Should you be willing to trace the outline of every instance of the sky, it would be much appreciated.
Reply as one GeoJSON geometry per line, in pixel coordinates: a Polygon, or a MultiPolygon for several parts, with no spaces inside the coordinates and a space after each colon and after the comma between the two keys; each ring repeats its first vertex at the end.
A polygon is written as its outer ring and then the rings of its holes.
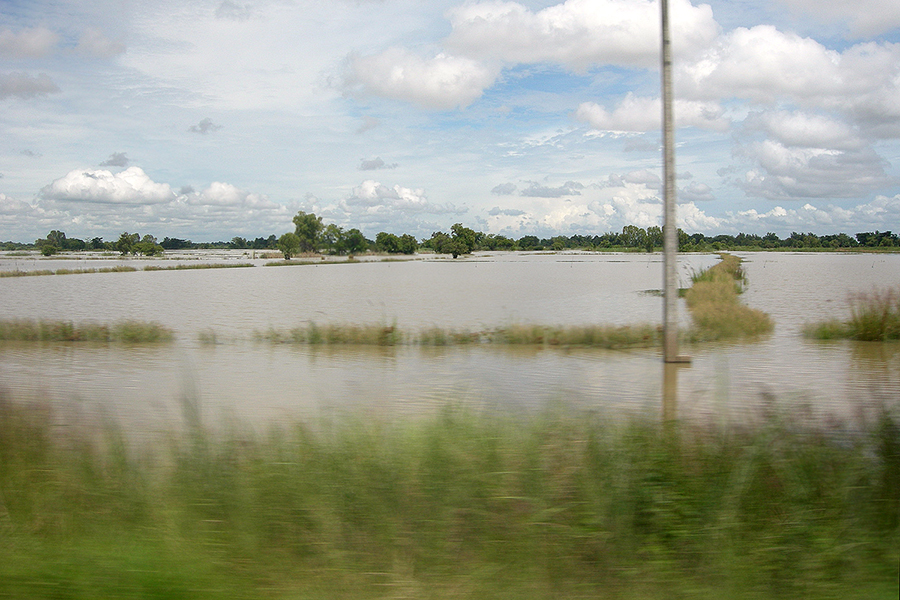
{"type": "MultiPolygon", "coordinates": [[[[480,231],[513,237],[594,234],[661,225],[660,8],[649,0],[486,1],[444,0],[0,0],[0,240],[31,242],[58,228],[70,237],[116,239],[123,231],[204,241],[276,235],[293,230],[292,218],[300,209],[373,238],[380,230],[425,238],[458,222],[480,231]]],[[[900,0],[715,0],[709,3],[669,0],[674,77],[678,225],[689,233],[834,233],[900,229],[900,0]]]]}

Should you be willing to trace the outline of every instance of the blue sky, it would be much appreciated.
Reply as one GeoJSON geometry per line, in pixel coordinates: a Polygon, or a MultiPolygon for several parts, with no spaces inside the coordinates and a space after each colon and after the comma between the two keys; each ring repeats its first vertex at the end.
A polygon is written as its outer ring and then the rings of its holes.
{"type": "MultiPolygon", "coordinates": [[[[512,236],[591,234],[660,224],[659,6],[646,0],[491,1],[333,0],[329,2],[296,0],[0,0],[0,240],[30,241],[58,228],[72,237],[116,238],[123,230],[201,241],[286,233],[297,210],[312,211],[343,227],[358,227],[370,238],[381,230],[425,237],[458,221],[482,231],[512,236]]],[[[691,233],[856,232],[900,227],[900,0],[720,0],[707,3],[670,0],[675,67],[679,225],[691,233]]]]}

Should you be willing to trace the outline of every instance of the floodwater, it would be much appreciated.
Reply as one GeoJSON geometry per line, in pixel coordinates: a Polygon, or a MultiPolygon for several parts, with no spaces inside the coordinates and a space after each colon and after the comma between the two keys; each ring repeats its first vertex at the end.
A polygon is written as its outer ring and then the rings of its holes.
{"type": "MultiPolygon", "coordinates": [[[[645,292],[661,287],[662,265],[659,255],[572,253],[491,253],[458,260],[431,257],[425,260],[263,267],[264,260],[234,254],[204,256],[203,260],[251,262],[255,268],[82,274],[0,279],[0,319],[29,318],[109,323],[126,319],[156,321],[175,330],[176,342],[160,346],[9,343],[0,345],[0,389],[14,398],[47,400],[64,413],[116,419],[129,432],[153,432],[180,423],[183,398],[199,403],[206,421],[232,419],[259,425],[291,418],[317,418],[339,413],[386,416],[420,414],[450,402],[510,411],[539,410],[550,402],[622,413],[660,411],[664,371],[659,350],[618,351],[478,345],[458,347],[305,347],[253,341],[253,333],[312,323],[391,324],[409,332],[428,327],[477,330],[517,323],[576,325],[661,322],[662,298],[645,292]],[[200,333],[213,331],[219,344],[201,344],[200,333]]],[[[750,343],[708,344],[681,348],[693,358],[691,365],[677,369],[677,414],[739,420],[774,403],[801,408],[813,415],[853,418],[871,406],[900,399],[900,344],[809,341],[800,335],[804,323],[848,315],[848,294],[900,285],[900,254],[781,253],[740,253],[750,282],[742,301],[771,314],[777,326],[772,336],[750,343]]],[[[170,264],[178,261],[52,260],[0,256],[0,270],[99,268],[116,264],[170,264]]],[[[691,273],[716,263],[716,255],[681,255],[678,276],[686,286],[691,273]]],[[[679,316],[686,325],[689,318],[682,305],[679,316]]]]}

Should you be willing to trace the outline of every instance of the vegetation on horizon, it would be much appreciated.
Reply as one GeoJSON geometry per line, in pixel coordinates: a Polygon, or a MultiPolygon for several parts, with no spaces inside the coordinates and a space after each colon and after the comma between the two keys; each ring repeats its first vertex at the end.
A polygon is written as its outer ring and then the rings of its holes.
{"type": "Polygon", "coordinates": [[[131,446],[112,424],[58,427],[48,404],[17,404],[0,395],[0,596],[22,598],[349,598],[643,598],[829,599],[896,598],[900,502],[900,421],[888,408],[860,423],[812,423],[801,413],[771,412],[737,425],[659,423],[657,418],[620,418],[550,407],[538,415],[483,413],[448,407],[434,415],[392,422],[367,416],[335,418],[319,424],[284,423],[260,435],[233,423],[223,434],[205,429],[193,401],[185,400],[185,433],[168,432],[156,444],[131,446]]]}
{"type": "Polygon", "coordinates": [[[55,342],[87,342],[132,344],[147,343],[160,343],[172,341],[174,336],[171,330],[155,322],[123,321],[110,325],[89,323],[77,324],[68,321],[19,319],[17,320],[0,320],[0,341],[55,342]]]}
{"type": "Polygon", "coordinates": [[[822,340],[839,339],[852,339],[862,341],[883,341],[900,340],[900,288],[890,288],[882,290],[874,290],[869,293],[853,293],[849,298],[850,318],[846,320],[831,320],[807,326],[803,332],[809,337],[822,340]]]}
{"type": "MultiPolygon", "coordinates": [[[[516,239],[497,234],[487,234],[464,227],[461,223],[453,224],[450,233],[438,232],[420,241],[410,234],[378,233],[374,240],[367,239],[356,227],[347,230],[335,224],[324,225],[321,217],[301,211],[294,217],[295,231],[301,246],[291,254],[319,252],[334,254],[360,254],[370,251],[392,254],[411,254],[421,248],[440,253],[461,255],[473,251],[517,250],[528,251],[558,251],[576,249],[594,251],[659,251],[662,247],[662,232],[659,226],[643,228],[628,224],[618,233],[561,235],[543,239],[531,234],[516,239]]],[[[774,250],[836,250],[897,251],[900,247],[900,236],[890,231],[861,232],[851,236],[845,233],[826,235],[796,232],[783,239],[771,232],[762,235],[740,233],[736,235],[723,234],[708,236],[702,233],[689,234],[678,229],[678,251],[691,252],[774,250]]],[[[281,250],[277,236],[258,237],[253,240],[237,236],[230,241],[195,243],[190,240],[166,237],[159,243],[154,236],[123,233],[116,242],[106,242],[98,236],[87,241],[66,237],[64,232],[53,230],[46,237],[29,244],[11,242],[0,243],[0,250],[19,250],[37,248],[48,256],[62,251],[97,250],[116,251],[123,253],[154,255],[166,250],[218,248],[230,249],[281,250]]]]}

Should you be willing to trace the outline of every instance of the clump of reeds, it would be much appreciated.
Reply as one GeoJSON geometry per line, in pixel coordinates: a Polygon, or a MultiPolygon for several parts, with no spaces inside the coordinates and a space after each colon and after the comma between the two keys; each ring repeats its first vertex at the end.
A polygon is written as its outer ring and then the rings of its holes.
{"type": "Polygon", "coordinates": [[[171,330],[157,323],[136,321],[122,321],[111,325],[92,323],[75,324],[69,321],[51,320],[19,320],[0,320],[0,341],[72,342],[93,342],[133,344],[140,343],[157,343],[171,341],[174,337],[171,330]]]}
{"type": "Polygon", "coordinates": [[[853,339],[863,341],[887,341],[900,339],[900,288],[890,288],[866,293],[851,294],[849,298],[850,318],[846,320],[831,320],[807,326],[804,332],[808,337],[822,340],[835,339],[853,339]]]}
{"type": "Polygon", "coordinates": [[[774,327],[772,320],[765,312],[742,305],[739,296],[746,280],[739,256],[720,254],[722,261],[711,267],[692,276],[693,285],[685,291],[684,297],[695,327],[688,334],[692,341],[703,341],[745,337],[754,337],[770,333],[774,327]]]}
{"type": "Polygon", "coordinates": [[[0,272],[0,278],[5,277],[45,276],[52,275],[92,274],[97,273],[124,272],[133,272],[138,270],[134,267],[125,265],[119,265],[121,266],[94,268],[77,268],[73,269],[63,268],[55,270],[42,269],[40,270],[22,270],[6,271],[0,272]]]}
{"type": "Polygon", "coordinates": [[[255,337],[259,340],[263,340],[275,343],[285,343],[319,345],[367,345],[390,346],[399,344],[404,342],[403,335],[395,325],[354,325],[329,324],[321,325],[311,322],[306,325],[295,327],[286,331],[271,329],[265,332],[256,332],[255,337]]]}
{"type": "Polygon", "coordinates": [[[129,449],[126,441],[109,424],[99,433],[57,427],[48,406],[16,405],[0,396],[0,597],[380,598],[389,597],[482,598],[791,598],[893,597],[896,591],[900,494],[900,421],[889,411],[854,428],[817,425],[781,413],[742,427],[677,424],[664,426],[652,418],[620,421],[558,408],[535,415],[478,414],[449,406],[435,415],[395,422],[364,417],[336,419],[317,427],[304,423],[285,424],[262,435],[248,432],[209,433],[197,419],[144,452],[129,449]]]}
{"type": "Polygon", "coordinates": [[[512,325],[490,333],[489,340],[494,343],[562,346],[580,346],[613,349],[659,346],[661,340],[660,328],[652,325],[618,326],[589,325],[585,326],[566,326],[512,325]]]}

